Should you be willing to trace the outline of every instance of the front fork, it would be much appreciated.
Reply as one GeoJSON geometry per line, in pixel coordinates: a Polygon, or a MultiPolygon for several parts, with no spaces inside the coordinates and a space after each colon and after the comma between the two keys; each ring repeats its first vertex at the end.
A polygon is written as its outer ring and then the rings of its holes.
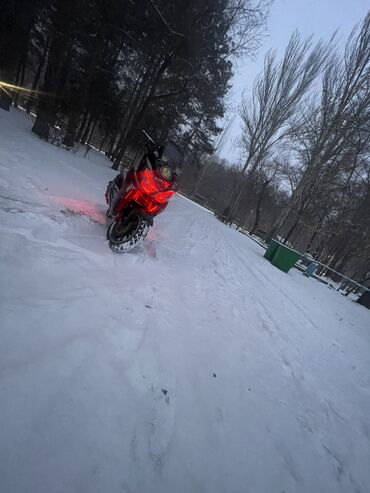
{"type": "Polygon", "coordinates": [[[108,184],[105,195],[107,206],[108,204],[107,216],[112,217],[113,215],[114,208],[115,206],[117,201],[117,197],[119,193],[119,189],[113,181],[112,181],[108,183],[108,184]]]}

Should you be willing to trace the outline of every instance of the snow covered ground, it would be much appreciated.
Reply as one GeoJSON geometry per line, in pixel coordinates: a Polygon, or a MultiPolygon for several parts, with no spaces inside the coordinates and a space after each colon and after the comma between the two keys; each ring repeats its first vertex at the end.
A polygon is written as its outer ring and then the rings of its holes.
{"type": "Polygon", "coordinates": [[[223,493],[370,492],[370,311],[295,271],[285,275],[263,259],[263,249],[253,241],[218,222],[211,213],[178,196],[158,219],[140,251],[120,256],[112,253],[105,242],[104,189],[113,174],[105,157],[91,150],[87,159],[40,141],[30,133],[31,121],[22,112],[0,113],[0,493],[185,493],[196,492],[223,493]]]}

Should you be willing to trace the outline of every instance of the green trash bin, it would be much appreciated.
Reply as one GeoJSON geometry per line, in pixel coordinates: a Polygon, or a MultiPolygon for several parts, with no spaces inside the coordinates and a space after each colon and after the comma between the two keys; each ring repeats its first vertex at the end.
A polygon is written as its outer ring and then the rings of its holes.
{"type": "Polygon", "coordinates": [[[284,245],[279,243],[271,260],[272,264],[281,270],[286,273],[290,270],[301,257],[300,253],[284,245]]]}
{"type": "Polygon", "coordinates": [[[265,258],[271,262],[271,261],[277,250],[280,244],[279,242],[273,239],[270,242],[268,247],[264,255],[264,259],[265,258]]]}

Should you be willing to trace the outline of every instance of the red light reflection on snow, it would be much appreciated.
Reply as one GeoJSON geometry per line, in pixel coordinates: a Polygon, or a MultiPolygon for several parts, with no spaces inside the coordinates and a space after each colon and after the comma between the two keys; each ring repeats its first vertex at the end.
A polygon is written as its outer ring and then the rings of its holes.
{"type": "Polygon", "coordinates": [[[106,223],[106,218],[105,214],[101,211],[96,203],[88,201],[57,196],[52,198],[58,205],[63,207],[63,209],[67,209],[77,214],[85,215],[95,221],[105,225],[106,223]]]}
{"type": "Polygon", "coordinates": [[[156,241],[160,239],[160,237],[157,232],[153,229],[151,228],[149,231],[148,236],[147,234],[147,239],[152,241],[156,241]]]}

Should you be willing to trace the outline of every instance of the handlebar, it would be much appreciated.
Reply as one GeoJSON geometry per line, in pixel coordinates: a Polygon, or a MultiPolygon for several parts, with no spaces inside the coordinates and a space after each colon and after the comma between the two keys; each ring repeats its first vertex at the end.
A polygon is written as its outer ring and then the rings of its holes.
{"type": "Polygon", "coordinates": [[[147,149],[148,153],[154,153],[154,154],[157,158],[161,158],[162,156],[163,150],[163,146],[156,143],[154,139],[143,129],[142,128],[142,133],[144,134],[147,139],[145,146],[147,149]]]}

